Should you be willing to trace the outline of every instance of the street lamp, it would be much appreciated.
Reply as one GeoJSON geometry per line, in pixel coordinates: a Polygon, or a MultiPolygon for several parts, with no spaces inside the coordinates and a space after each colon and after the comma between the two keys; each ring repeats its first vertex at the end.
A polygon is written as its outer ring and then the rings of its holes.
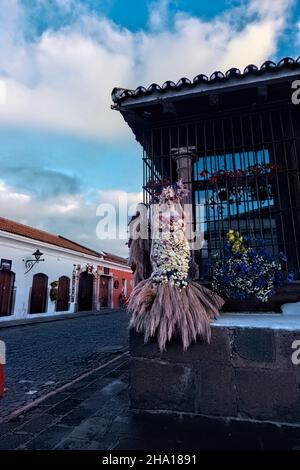
{"type": "Polygon", "coordinates": [[[45,259],[41,259],[41,256],[43,256],[43,253],[38,249],[31,255],[34,256],[34,259],[29,259],[25,261],[25,269],[27,269],[27,271],[25,271],[25,275],[26,274],[32,269],[34,265],[42,261],[45,261],[45,259]]]}

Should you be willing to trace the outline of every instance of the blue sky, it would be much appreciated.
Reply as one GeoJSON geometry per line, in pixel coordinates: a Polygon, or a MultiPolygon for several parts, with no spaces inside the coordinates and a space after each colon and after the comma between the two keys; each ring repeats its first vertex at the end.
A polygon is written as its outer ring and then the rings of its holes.
{"type": "MultiPolygon", "coordinates": [[[[107,0],[103,1],[95,0],[85,0],[83,3],[87,5],[90,12],[97,15],[103,15],[109,18],[117,24],[127,28],[132,31],[144,30],[149,29],[149,13],[154,2],[143,0],[107,0]]],[[[73,10],[69,11],[62,10],[58,11],[54,2],[49,2],[50,6],[35,0],[24,0],[23,4],[28,8],[30,17],[34,24],[36,33],[40,34],[46,29],[50,27],[59,29],[63,23],[72,22],[77,12],[73,10]]],[[[239,4],[239,1],[227,0],[215,0],[211,2],[198,1],[194,0],[175,0],[169,3],[168,8],[171,19],[172,14],[181,11],[207,19],[210,19],[223,11],[239,4]]]]}
{"type": "Polygon", "coordinates": [[[65,0],[2,0],[0,15],[0,80],[6,84],[7,99],[5,104],[0,105],[0,215],[64,235],[94,248],[126,254],[124,240],[98,240],[95,232],[97,223],[96,206],[103,202],[116,202],[119,195],[128,193],[129,203],[139,200],[142,181],[141,149],[118,113],[110,110],[110,91],[115,86],[134,87],[170,79],[177,80],[182,76],[192,77],[199,73],[212,73],[215,69],[225,70],[233,66],[243,68],[249,63],[259,64],[268,59],[277,60],[286,55],[298,57],[300,48],[300,4],[294,0],[216,0],[209,2],[190,0],[65,0]]]}

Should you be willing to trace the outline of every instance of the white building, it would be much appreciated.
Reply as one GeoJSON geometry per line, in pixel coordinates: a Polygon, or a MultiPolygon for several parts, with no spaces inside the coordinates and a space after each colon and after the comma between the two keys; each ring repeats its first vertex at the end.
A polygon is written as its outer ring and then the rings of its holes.
{"type": "Polygon", "coordinates": [[[132,274],[125,259],[103,252],[97,252],[80,245],[61,236],[51,234],[4,218],[0,218],[0,320],[20,319],[69,313],[80,311],[98,310],[102,307],[118,308],[121,291],[128,297],[132,284],[132,274]]]}

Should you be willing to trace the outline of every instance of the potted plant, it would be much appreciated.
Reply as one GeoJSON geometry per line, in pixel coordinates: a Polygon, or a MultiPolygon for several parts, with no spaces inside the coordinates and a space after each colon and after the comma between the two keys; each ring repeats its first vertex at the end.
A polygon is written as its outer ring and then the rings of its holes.
{"type": "Polygon", "coordinates": [[[221,202],[223,202],[227,201],[228,197],[228,195],[226,189],[222,189],[218,191],[218,197],[221,202]]]}
{"type": "Polygon", "coordinates": [[[263,182],[265,183],[258,182],[256,186],[256,184],[252,184],[250,187],[250,191],[252,199],[255,199],[261,201],[265,201],[272,198],[273,197],[272,188],[271,184],[269,183],[263,182]]]}

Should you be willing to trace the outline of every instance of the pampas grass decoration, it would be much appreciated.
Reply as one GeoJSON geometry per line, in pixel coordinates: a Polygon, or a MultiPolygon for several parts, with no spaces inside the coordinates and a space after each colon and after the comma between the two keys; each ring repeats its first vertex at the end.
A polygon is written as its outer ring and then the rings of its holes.
{"type": "Polygon", "coordinates": [[[144,278],[144,244],[142,239],[138,238],[131,241],[129,252],[129,257],[128,262],[129,266],[134,267],[133,282],[136,287],[144,278]]]}
{"type": "Polygon", "coordinates": [[[151,278],[143,281],[134,289],[128,303],[128,310],[132,313],[129,326],[139,333],[144,333],[144,339],[147,343],[151,337],[156,337],[160,351],[164,351],[168,342],[174,337],[180,336],[184,351],[194,342],[198,339],[208,343],[210,342],[211,333],[210,322],[217,316],[224,302],[220,297],[196,282],[191,282],[185,289],[181,289],[168,283],[157,285],[153,285],[151,278]]]}
{"type": "Polygon", "coordinates": [[[157,214],[158,219],[153,221],[152,234],[151,260],[153,271],[149,279],[143,280],[141,262],[141,245],[136,242],[136,246],[131,249],[130,259],[138,264],[135,279],[140,281],[132,291],[128,304],[128,309],[131,314],[130,327],[139,333],[144,333],[144,341],[148,342],[151,338],[156,337],[160,351],[164,351],[168,342],[174,337],[180,336],[184,351],[198,339],[210,343],[211,333],[210,324],[213,318],[219,315],[219,311],[224,303],[223,299],[199,283],[188,280],[188,276],[190,256],[189,245],[185,233],[184,215],[181,207],[177,211],[174,201],[179,203],[182,185],[177,183],[163,189],[160,198],[160,210],[157,214]]]}

